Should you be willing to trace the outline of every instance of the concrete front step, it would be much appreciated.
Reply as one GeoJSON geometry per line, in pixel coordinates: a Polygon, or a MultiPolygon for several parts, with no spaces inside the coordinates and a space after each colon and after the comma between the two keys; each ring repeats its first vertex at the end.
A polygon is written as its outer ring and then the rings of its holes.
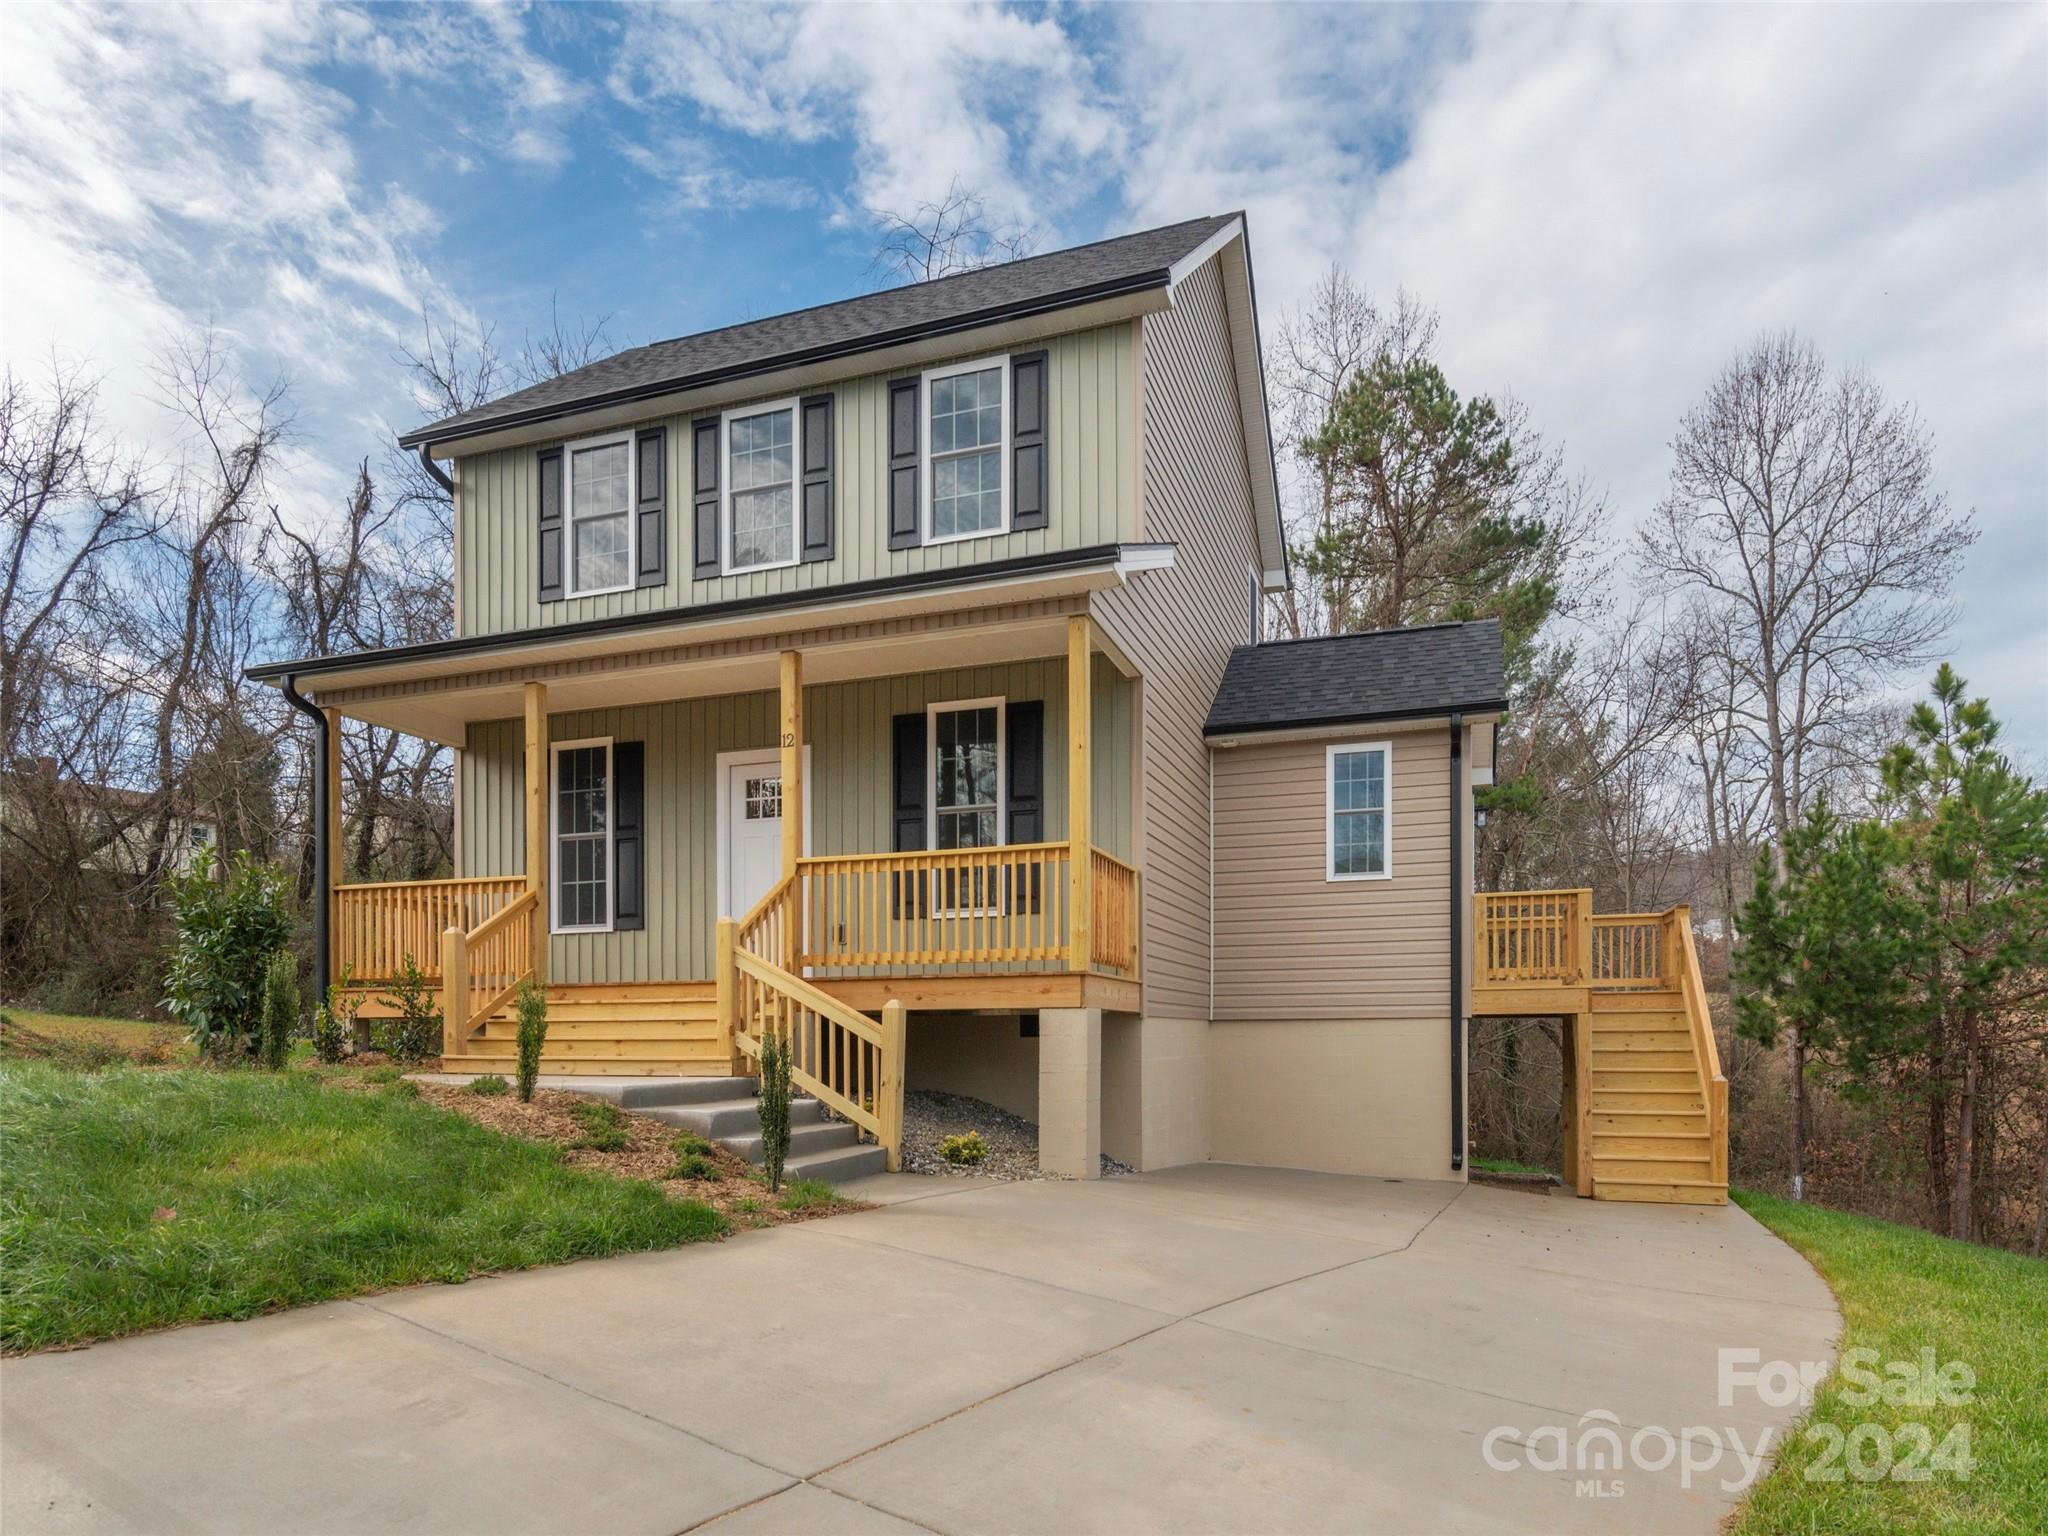
{"type": "Polygon", "coordinates": [[[887,1167],[886,1153],[879,1145],[855,1144],[832,1150],[807,1153],[801,1156],[792,1155],[785,1165],[785,1179],[799,1178],[820,1180],[830,1184],[841,1184],[854,1179],[885,1172],[887,1167]]]}
{"type": "MultiPolygon", "coordinates": [[[[757,1098],[748,1097],[731,1100],[657,1106],[643,1111],[652,1117],[693,1132],[710,1140],[726,1143],[733,1137],[759,1136],[760,1126],[757,1098]]],[[[814,1099],[796,1098],[791,1102],[790,1116],[792,1132],[798,1127],[818,1123],[822,1118],[822,1107],[814,1099]]]]}

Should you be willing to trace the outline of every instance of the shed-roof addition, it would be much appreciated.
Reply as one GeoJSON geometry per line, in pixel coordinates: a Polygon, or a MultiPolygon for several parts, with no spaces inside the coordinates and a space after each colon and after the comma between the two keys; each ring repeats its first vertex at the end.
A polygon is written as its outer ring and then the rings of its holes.
{"type": "Polygon", "coordinates": [[[1203,730],[1207,737],[1430,717],[1456,712],[1479,714],[1504,711],[1507,702],[1499,620],[1483,619],[1238,647],[1233,651],[1203,730]]]}

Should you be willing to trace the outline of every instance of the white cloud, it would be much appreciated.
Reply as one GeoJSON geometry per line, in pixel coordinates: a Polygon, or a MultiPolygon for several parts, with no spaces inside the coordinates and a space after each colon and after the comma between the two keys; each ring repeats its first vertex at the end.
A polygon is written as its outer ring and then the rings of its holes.
{"type": "Polygon", "coordinates": [[[801,10],[755,7],[662,8],[635,12],[628,23],[612,85],[621,99],[651,109],[686,99],[710,122],[755,138],[808,144],[829,135],[847,137],[854,146],[857,200],[869,206],[905,209],[942,194],[954,180],[980,193],[995,218],[1029,224],[1055,218],[1112,171],[1124,137],[1117,114],[1100,100],[1095,64],[1053,16],[980,3],[954,6],[827,6],[801,10]]]}
{"type": "Polygon", "coordinates": [[[1957,506],[1975,506],[1984,533],[1962,580],[1955,657],[2036,751],[2048,747],[2048,627],[2038,599],[2048,562],[2048,197],[2048,16],[2037,8],[1508,7],[1456,14],[1461,36],[1426,31],[1442,14],[1273,8],[1252,14],[1171,7],[1121,12],[1135,44],[1123,83],[1138,131],[1125,191],[1133,224],[1248,206],[1267,327],[1333,259],[1385,296],[1405,286],[1442,310],[1446,367],[1462,389],[1516,393],[1580,468],[1609,488],[1619,526],[1628,528],[1663,491],[1671,432],[1726,357],[1761,329],[1796,325],[1839,363],[1866,365],[1894,398],[1913,401],[1937,436],[1937,470],[1957,506]]]}

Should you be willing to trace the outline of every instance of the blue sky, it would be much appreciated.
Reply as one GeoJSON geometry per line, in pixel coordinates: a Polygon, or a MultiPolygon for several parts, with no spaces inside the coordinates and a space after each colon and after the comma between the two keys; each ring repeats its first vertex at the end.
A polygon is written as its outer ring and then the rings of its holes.
{"type": "Polygon", "coordinates": [[[1333,261],[1385,296],[1404,286],[1441,311],[1444,361],[1461,389],[1515,393],[1613,506],[1616,546],[1664,486],[1672,428],[1728,354],[1762,329],[1792,324],[1917,407],[1936,437],[1940,480],[1984,531],[1963,579],[1954,655],[2038,757],[2048,745],[2048,12],[2036,7],[1681,8],[771,7],[164,5],[130,8],[16,3],[0,11],[0,340],[10,367],[40,371],[53,354],[101,372],[112,423],[176,452],[150,383],[150,355],[176,332],[210,320],[231,334],[255,381],[290,376],[299,428],[282,493],[292,516],[317,517],[337,502],[350,467],[420,416],[393,356],[417,335],[421,306],[516,344],[555,301],[630,345],[870,288],[871,209],[939,196],[955,178],[1052,247],[1205,212],[1248,208],[1268,329],[1333,261]]]}

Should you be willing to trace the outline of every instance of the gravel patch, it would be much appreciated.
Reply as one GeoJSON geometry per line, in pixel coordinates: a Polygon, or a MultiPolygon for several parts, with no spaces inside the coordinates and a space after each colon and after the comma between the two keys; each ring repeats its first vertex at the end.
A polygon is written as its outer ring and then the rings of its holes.
{"type": "MultiPolygon", "coordinates": [[[[1033,1122],[984,1101],[965,1096],[918,1089],[905,1093],[902,1159],[905,1172],[939,1176],[979,1177],[1003,1181],[1041,1180],[1062,1177],[1042,1171],[1038,1162],[1038,1127],[1033,1122]],[[979,1164],[956,1166],[940,1156],[938,1148],[942,1138],[977,1130],[991,1150],[979,1164]]],[[[1130,1175],[1137,1171],[1106,1156],[1101,1159],[1103,1177],[1130,1175]]]]}

